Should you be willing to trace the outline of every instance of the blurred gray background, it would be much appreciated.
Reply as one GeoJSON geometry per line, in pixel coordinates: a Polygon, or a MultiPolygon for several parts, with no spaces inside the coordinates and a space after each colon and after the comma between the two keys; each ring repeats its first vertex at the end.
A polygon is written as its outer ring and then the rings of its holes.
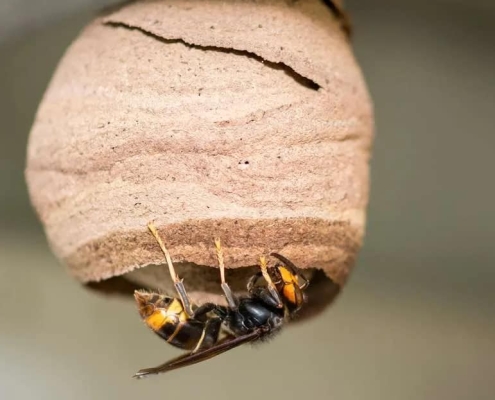
{"type": "Polygon", "coordinates": [[[98,296],[79,286],[53,258],[29,204],[23,177],[26,141],[38,102],[62,53],[97,8],[117,1],[89,0],[0,0],[0,399],[134,399],[138,398],[223,399],[281,398],[286,399],[491,399],[495,398],[495,178],[495,3],[490,0],[347,0],[355,24],[355,49],[367,79],[376,106],[377,133],[372,164],[372,188],[367,239],[354,274],[340,299],[319,318],[291,328],[270,344],[257,349],[243,348],[188,370],[140,382],[129,379],[136,369],[159,363],[177,353],[147,330],[138,320],[133,304],[98,296]]]}

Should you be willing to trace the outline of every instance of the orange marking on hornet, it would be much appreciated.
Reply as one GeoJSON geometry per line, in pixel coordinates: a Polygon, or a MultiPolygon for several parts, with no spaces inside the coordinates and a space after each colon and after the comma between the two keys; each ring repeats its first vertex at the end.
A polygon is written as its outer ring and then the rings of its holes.
{"type": "Polygon", "coordinates": [[[293,304],[297,303],[296,291],[299,287],[297,277],[293,274],[287,269],[283,267],[279,267],[280,274],[284,283],[283,292],[284,297],[293,304]],[[295,288],[297,284],[297,289],[295,288]]]}
{"type": "Polygon", "coordinates": [[[181,303],[178,299],[173,299],[172,303],[168,306],[167,311],[168,314],[171,315],[177,315],[181,314],[184,310],[184,309],[181,303]]]}
{"type": "Polygon", "coordinates": [[[156,309],[150,316],[145,319],[146,324],[152,329],[156,331],[160,330],[166,323],[172,323],[174,322],[167,313],[166,310],[162,309],[156,309]]]}
{"type": "Polygon", "coordinates": [[[145,321],[148,326],[155,331],[160,330],[166,323],[175,324],[179,322],[179,321],[183,322],[187,320],[187,315],[184,310],[181,303],[178,299],[174,299],[170,305],[166,308],[160,308],[156,309],[152,314],[145,318],[145,321]]]}
{"type": "Polygon", "coordinates": [[[288,285],[284,286],[283,293],[285,298],[289,301],[294,304],[296,304],[296,296],[295,287],[292,283],[292,285],[288,285]]]}
{"type": "Polygon", "coordinates": [[[297,283],[297,279],[287,268],[283,267],[279,267],[278,269],[279,269],[281,276],[285,284],[297,283]]]}

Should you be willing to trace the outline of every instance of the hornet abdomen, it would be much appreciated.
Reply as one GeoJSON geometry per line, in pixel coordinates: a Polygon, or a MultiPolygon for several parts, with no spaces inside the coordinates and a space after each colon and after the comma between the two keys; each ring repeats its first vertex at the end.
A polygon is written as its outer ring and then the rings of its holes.
{"type": "Polygon", "coordinates": [[[139,312],[145,324],[161,337],[173,346],[190,351],[195,351],[210,347],[217,342],[221,323],[220,319],[215,318],[211,319],[204,319],[200,320],[190,316],[186,313],[180,300],[176,298],[172,298],[154,293],[147,293],[143,291],[138,291],[134,294],[139,306],[139,312]]]}

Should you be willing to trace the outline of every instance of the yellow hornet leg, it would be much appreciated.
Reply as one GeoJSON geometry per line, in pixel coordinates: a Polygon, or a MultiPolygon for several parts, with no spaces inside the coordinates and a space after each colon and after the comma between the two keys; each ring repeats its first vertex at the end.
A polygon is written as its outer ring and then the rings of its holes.
{"type": "Polygon", "coordinates": [[[193,314],[190,301],[187,295],[187,293],[183,284],[183,280],[179,279],[174,267],[171,257],[160,236],[153,222],[148,223],[148,228],[155,238],[165,256],[169,271],[175,287],[180,298],[185,311],[190,316],[194,315],[193,314]]]}
{"type": "Polygon", "coordinates": [[[221,286],[226,298],[229,308],[233,309],[237,309],[237,301],[225,279],[225,269],[223,255],[223,251],[221,246],[221,242],[219,238],[216,238],[215,241],[216,253],[219,265],[220,272],[221,278],[221,286]]]}
{"type": "Polygon", "coordinates": [[[260,266],[262,274],[267,283],[268,288],[270,293],[278,303],[278,307],[282,309],[283,305],[282,300],[279,293],[276,288],[267,270],[267,261],[265,257],[261,255],[260,260],[260,266]]]}

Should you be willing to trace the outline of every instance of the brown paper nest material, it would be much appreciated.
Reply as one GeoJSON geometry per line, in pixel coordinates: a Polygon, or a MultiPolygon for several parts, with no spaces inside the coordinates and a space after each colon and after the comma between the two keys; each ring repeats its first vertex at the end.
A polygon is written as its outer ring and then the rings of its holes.
{"type": "Polygon", "coordinates": [[[226,265],[232,269],[227,276],[235,288],[242,290],[260,255],[277,250],[302,268],[319,268],[340,287],[346,280],[363,238],[368,190],[368,163],[372,134],[372,111],[366,87],[340,21],[323,1],[171,1],[136,1],[107,13],[90,24],[73,43],[62,60],[38,110],[28,146],[27,180],[32,201],[44,226],[53,251],[80,281],[91,284],[121,276],[136,284],[170,291],[170,280],[163,265],[164,259],[145,224],[154,219],[195,301],[219,300],[218,270],[199,266],[216,266],[212,239],[218,235],[224,243],[226,265]]]}

